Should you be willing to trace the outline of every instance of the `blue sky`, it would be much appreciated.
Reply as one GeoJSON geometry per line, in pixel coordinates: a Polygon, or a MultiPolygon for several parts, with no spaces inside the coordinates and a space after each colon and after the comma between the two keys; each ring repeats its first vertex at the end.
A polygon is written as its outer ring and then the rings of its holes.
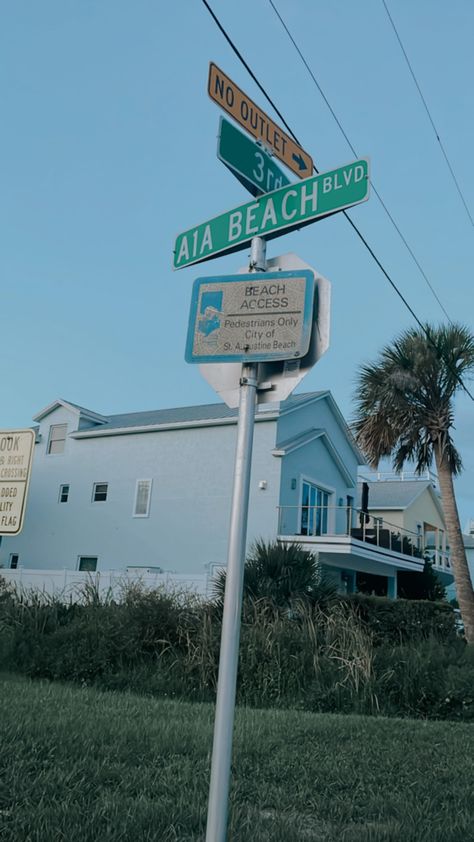
{"type": "MultiPolygon", "coordinates": [[[[27,426],[38,410],[60,396],[105,414],[217,400],[196,367],[183,362],[192,281],[197,277],[233,273],[247,262],[247,251],[175,272],[171,269],[175,234],[250,199],[244,188],[216,158],[216,138],[220,111],[207,95],[208,65],[213,60],[268,113],[275,115],[222,36],[201,1],[43,0],[40,4],[21,0],[3,5],[0,38],[2,102],[0,221],[0,274],[2,286],[2,428],[27,426]]],[[[474,229],[458,197],[381,0],[274,0],[356,150],[371,159],[372,179],[452,319],[473,327],[472,267],[474,262],[474,229]]],[[[268,257],[293,251],[332,281],[332,333],[330,350],[301,384],[298,391],[331,388],[345,416],[350,417],[356,369],[402,329],[412,325],[412,318],[341,214],[269,242],[268,257]]],[[[470,0],[453,0],[448,7],[440,0],[386,0],[467,201],[474,215],[474,133],[472,104],[474,5],[470,0]]],[[[267,0],[210,0],[211,6],[319,169],[332,169],[355,158],[267,0]]],[[[445,318],[441,309],[374,195],[349,213],[421,320],[437,322],[445,318]]],[[[465,474],[457,484],[462,520],[474,516],[472,419],[474,403],[461,396],[458,402],[456,439],[465,460],[465,474]]]]}

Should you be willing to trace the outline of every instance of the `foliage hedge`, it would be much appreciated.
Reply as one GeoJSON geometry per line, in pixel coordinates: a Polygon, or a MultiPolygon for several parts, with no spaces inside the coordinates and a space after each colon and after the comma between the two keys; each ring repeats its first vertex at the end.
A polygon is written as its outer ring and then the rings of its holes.
{"type": "Polygon", "coordinates": [[[449,644],[457,638],[456,615],[451,605],[445,602],[433,602],[425,600],[408,600],[402,599],[392,600],[382,597],[370,596],[362,594],[353,594],[345,598],[347,603],[354,611],[357,616],[371,633],[375,644],[389,643],[396,644],[425,640],[431,636],[449,644]]]}
{"type": "MultiPolygon", "coordinates": [[[[243,614],[238,679],[238,702],[245,705],[326,711],[474,720],[474,650],[456,635],[452,608],[440,604],[393,601],[381,598],[359,596],[320,607],[303,600],[293,602],[291,609],[278,607],[267,600],[246,601],[243,614]]],[[[136,587],[125,590],[120,600],[100,599],[92,587],[83,594],[82,604],[65,604],[57,597],[49,598],[37,593],[16,593],[0,588],[0,667],[38,677],[198,701],[215,700],[222,612],[213,604],[206,604],[187,594],[171,594],[161,590],[143,591],[136,587]]]]}

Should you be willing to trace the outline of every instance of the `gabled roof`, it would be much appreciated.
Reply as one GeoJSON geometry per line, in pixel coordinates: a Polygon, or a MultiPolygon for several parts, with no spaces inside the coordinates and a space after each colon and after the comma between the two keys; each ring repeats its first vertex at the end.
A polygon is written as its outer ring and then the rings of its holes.
{"type": "Polygon", "coordinates": [[[106,429],[130,428],[185,423],[196,421],[204,421],[216,419],[233,418],[237,417],[237,410],[228,408],[225,404],[210,404],[204,405],[183,407],[127,413],[115,414],[108,417],[106,425],[106,429]]]}
{"type": "MultiPolygon", "coordinates": [[[[238,408],[228,408],[223,402],[211,404],[200,405],[127,413],[112,414],[108,416],[96,416],[102,420],[99,428],[82,429],[70,434],[74,438],[84,438],[92,436],[102,436],[135,432],[144,432],[172,427],[189,426],[198,426],[210,424],[217,424],[236,423],[238,416],[238,408]]],[[[266,403],[257,407],[256,420],[268,420],[275,419],[301,405],[329,394],[323,391],[292,396],[283,402],[266,403]]]]}
{"type": "Polygon", "coordinates": [[[317,438],[321,437],[325,431],[321,428],[311,428],[283,441],[277,443],[275,449],[272,451],[274,456],[284,456],[293,451],[317,438]]]}
{"type": "MultiPolygon", "coordinates": [[[[112,415],[108,416],[106,424],[107,429],[143,426],[154,426],[226,419],[238,419],[238,408],[229,408],[224,402],[204,405],[199,405],[112,415]]],[[[292,396],[285,401],[264,404],[258,407],[257,416],[272,414],[279,415],[291,410],[308,401],[326,394],[325,391],[292,396]]]]}
{"type": "MultiPolygon", "coordinates": [[[[227,407],[223,402],[211,404],[180,407],[168,409],[149,410],[138,412],[103,415],[92,411],[71,402],[60,399],[51,404],[36,415],[34,421],[40,421],[57,408],[62,406],[79,415],[82,423],[78,430],[69,434],[73,438],[86,438],[99,436],[118,435],[136,432],[148,432],[178,427],[236,424],[239,409],[227,407]]],[[[282,402],[265,403],[257,407],[256,421],[275,420],[282,416],[297,410],[303,406],[324,399],[328,402],[338,423],[345,434],[348,442],[359,462],[364,461],[347,424],[329,390],[323,390],[308,393],[294,394],[282,402]]],[[[328,446],[333,447],[330,441],[328,446]]]]}
{"type": "MultiPolygon", "coordinates": [[[[404,510],[409,508],[427,489],[442,518],[444,518],[440,498],[432,482],[425,480],[381,480],[373,482],[368,481],[369,489],[369,499],[368,506],[369,510],[404,510]]],[[[358,505],[360,505],[362,484],[358,482],[358,505]]]]}
{"type": "MultiPolygon", "coordinates": [[[[115,415],[101,416],[103,420],[99,429],[95,428],[83,429],[75,433],[71,433],[72,438],[86,438],[97,435],[104,436],[137,431],[147,432],[171,427],[194,426],[203,426],[207,424],[236,424],[238,416],[238,409],[229,407],[224,403],[213,403],[194,406],[181,406],[170,409],[155,409],[142,412],[131,412],[119,413],[115,415]]],[[[288,401],[263,404],[257,407],[256,421],[276,419],[286,410],[288,403],[298,403],[298,399],[307,399],[307,395],[288,398],[288,401]]]]}
{"type": "Polygon", "coordinates": [[[282,410],[281,414],[286,414],[294,411],[303,405],[325,398],[332,410],[334,416],[346,438],[348,443],[352,450],[356,459],[360,465],[366,465],[366,458],[358,446],[354,436],[350,428],[340,410],[332,394],[329,390],[320,391],[291,396],[291,398],[281,404],[282,410]]]}
{"type": "Polygon", "coordinates": [[[34,416],[33,420],[38,422],[52,412],[61,407],[65,408],[84,419],[89,420],[94,423],[102,424],[108,421],[107,417],[76,404],[62,399],[57,399],[34,416]]]}
{"type": "Polygon", "coordinates": [[[348,486],[352,486],[354,482],[354,477],[346,466],[326,430],[319,428],[312,428],[297,435],[278,444],[272,452],[273,456],[284,456],[318,438],[322,439],[327,449],[336,463],[348,486]]]}

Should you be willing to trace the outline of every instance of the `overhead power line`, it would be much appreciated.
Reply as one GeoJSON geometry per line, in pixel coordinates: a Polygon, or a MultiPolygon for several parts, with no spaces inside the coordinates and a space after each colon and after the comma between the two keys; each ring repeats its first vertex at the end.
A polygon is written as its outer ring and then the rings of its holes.
{"type": "MultiPolygon", "coordinates": [[[[346,141],[355,157],[359,157],[353,145],[311,68],[281,15],[272,0],[268,0],[271,6],[296,50],[300,58],[317,88],[346,141]]],[[[436,300],[447,319],[451,324],[452,321],[437,293],[403,233],[389,210],[380,193],[371,178],[371,185],[373,191],[389,219],[409,253],[431,292],[436,300]]]]}
{"type": "Polygon", "coordinates": [[[400,47],[422,102],[430,123],[434,132],[447,166],[457,191],[464,207],[467,215],[472,226],[474,226],[474,221],[450,161],[435,124],[429,108],[411,64],[406,51],[389,10],[385,1],[386,0],[382,0],[383,5],[400,47]]]}
{"type": "MultiPolygon", "coordinates": [[[[297,144],[301,145],[298,139],[280,111],[275,104],[248,64],[206,0],[201,0],[231,48],[241,62],[264,96],[281,120],[283,124],[297,144]]],[[[412,316],[429,341],[434,345],[433,341],[425,326],[419,318],[385,268],[359,229],[345,210],[341,212],[345,217],[398,296],[412,316]]],[[[465,385],[461,377],[453,369],[453,372],[460,385],[467,395],[474,401],[474,397],[465,385]]],[[[319,174],[319,170],[314,166],[314,171],[319,174]]]]}

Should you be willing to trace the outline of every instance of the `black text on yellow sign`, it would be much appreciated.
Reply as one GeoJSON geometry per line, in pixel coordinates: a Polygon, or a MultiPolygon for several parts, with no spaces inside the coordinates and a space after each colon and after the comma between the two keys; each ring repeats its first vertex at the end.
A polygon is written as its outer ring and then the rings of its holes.
{"type": "Polygon", "coordinates": [[[209,96],[254,137],[272,150],[276,157],[301,178],[305,178],[311,175],[313,171],[313,162],[311,156],[300,147],[224,73],[214,63],[210,63],[208,86],[209,96]]]}

